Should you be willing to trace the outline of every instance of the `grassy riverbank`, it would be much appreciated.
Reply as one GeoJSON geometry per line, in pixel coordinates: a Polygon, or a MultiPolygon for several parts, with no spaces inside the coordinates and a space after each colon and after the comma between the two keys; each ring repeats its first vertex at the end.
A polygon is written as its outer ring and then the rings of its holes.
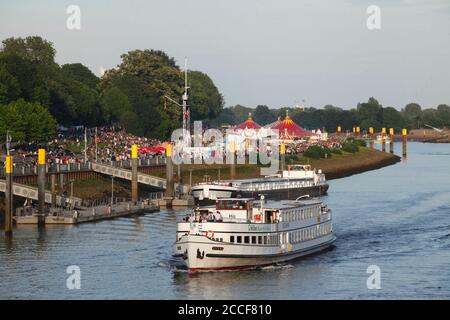
{"type": "Polygon", "coordinates": [[[328,180],[339,178],[363,172],[380,168],[397,163],[401,160],[398,156],[365,147],[360,147],[358,152],[354,154],[343,152],[341,155],[337,154],[333,154],[331,158],[315,160],[302,157],[300,160],[301,163],[310,163],[314,168],[321,169],[325,173],[328,180]]]}
{"type": "MultiPolygon", "coordinates": [[[[328,179],[334,179],[379,168],[396,163],[401,160],[398,156],[365,147],[360,147],[357,153],[352,153],[342,152],[342,154],[333,154],[330,158],[318,160],[302,157],[295,163],[310,164],[313,168],[321,169],[326,175],[328,179]]],[[[189,184],[190,176],[189,170],[192,170],[192,183],[202,182],[205,175],[209,175],[212,180],[217,180],[220,173],[220,179],[225,180],[230,179],[230,166],[224,164],[222,165],[182,165],[182,175],[183,183],[189,184]]],[[[255,165],[236,165],[236,179],[246,179],[260,177],[260,167],[255,165]]],[[[160,177],[165,177],[165,172],[154,172],[154,174],[160,177]]],[[[177,171],[176,165],[174,170],[177,171]]]]}
{"type": "MultiPolygon", "coordinates": [[[[334,179],[383,167],[400,161],[399,157],[388,153],[364,147],[360,147],[357,153],[351,153],[333,154],[331,158],[317,160],[301,157],[297,163],[309,164],[316,169],[322,169],[328,179],[334,179]]],[[[189,184],[190,178],[190,174],[189,170],[192,170],[192,182],[193,184],[203,181],[205,175],[209,175],[211,180],[218,180],[220,175],[220,180],[226,180],[230,179],[230,166],[225,164],[219,165],[182,165],[182,178],[184,184],[189,184]]],[[[74,196],[86,199],[95,199],[111,196],[111,178],[107,177],[101,177],[98,179],[91,179],[75,180],[73,186],[74,196]]],[[[236,165],[236,179],[247,179],[260,177],[260,167],[256,165],[236,165]]],[[[130,182],[119,179],[114,179],[114,194],[118,197],[131,197],[131,187],[130,182]]],[[[165,178],[165,169],[153,172],[150,174],[165,178]]],[[[69,196],[70,193],[70,183],[66,183],[66,189],[69,196]]],[[[177,166],[174,166],[175,176],[175,181],[178,181],[177,172],[177,166]]],[[[50,189],[49,183],[46,189],[50,189]]]]}

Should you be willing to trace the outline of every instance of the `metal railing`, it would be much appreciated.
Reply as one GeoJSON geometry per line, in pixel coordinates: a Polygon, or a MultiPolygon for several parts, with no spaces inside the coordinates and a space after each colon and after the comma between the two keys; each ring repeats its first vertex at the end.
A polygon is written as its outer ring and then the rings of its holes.
{"type": "MultiPolygon", "coordinates": [[[[92,162],[88,162],[86,163],[81,163],[59,164],[51,163],[47,164],[46,169],[46,173],[64,173],[75,172],[92,171],[92,162]]],[[[20,176],[37,175],[37,165],[33,163],[21,164],[15,163],[13,167],[13,176],[20,176]]],[[[139,159],[138,166],[143,167],[147,167],[165,165],[166,163],[166,157],[157,157],[155,158],[145,158],[139,159]]],[[[125,168],[131,168],[131,160],[123,160],[119,161],[107,161],[99,162],[99,164],[104,164],[111,165],[116,167],[125,168]]],[[[0,166],[0,177],[5,177],[5,170],[4,166],[0,166]]]]}

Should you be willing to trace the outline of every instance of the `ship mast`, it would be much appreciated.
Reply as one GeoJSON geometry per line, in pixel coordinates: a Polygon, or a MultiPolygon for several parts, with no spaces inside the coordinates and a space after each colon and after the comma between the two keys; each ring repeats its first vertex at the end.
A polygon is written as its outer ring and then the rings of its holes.
{"type": "Polygon", "coordinates": [[[182,107],[182,126],[183,130],[185,130],[183,134],[183,139],[187,138],[184,136],[186,132],[190,135],[190,107],[188,104],[189,95],[188,94],[188,89],[191,89],[188,85],[187,74],[188,70],[187,69],[187,58],[185,58],[184,82],[184,92],[182,96],[182,104],[179,103],[170,97],[166,95],[164,95],[164,109],[168,108],[167,107],[167,100],[168,100],[173,103],[180,107],[182,107]]]}
{"type": "Polygon", "coordinates": [[[187,58],[185,58],[185,71],[184,69],[185,75],[185,81],[183,97],[182,96],[183,102],[183,129],[188,131],[190,135],[190,112],[188,104],[188,97],[189,99],[188,93],[189,85],[188,87],[187,76],[187,58]]]}

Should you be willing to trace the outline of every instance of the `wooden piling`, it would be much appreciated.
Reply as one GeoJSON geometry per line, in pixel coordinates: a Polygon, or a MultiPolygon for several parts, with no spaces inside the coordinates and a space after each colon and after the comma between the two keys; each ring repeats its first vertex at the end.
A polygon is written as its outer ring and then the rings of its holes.
{"type": "Polygon", "coordinates": [[[230,180],[235,180],[236,176],[236,167],[235,169],[236,161],[236,149],[234,141],[229,144],[229,146],[231,154],[232,158],[231,156],[230,173],[230,180]]]}
{"type": "Polygon", "coordinates": [[[60,173],[59,176],[60,187],[59,189],[61,196],[65,190],[64,179],[64,173],[60,173]]]}
{"type": "Polygon", "coordinates": [[[286,169],[286,162],[285,155],[286,147],[284,143],[281,143],[280,146],[280,170],[283,171],[286,169]]]}
{"type": "Polygon", "coordinates": [[[386,134],[386,128],[382,128],[382,151],[385,152],[386,152],[386,144],[385,140],[386,134]]]}
{"type": "Polygon", "coordinates": [[[51,174],[51,193],[52,197],[51,200],[51,204],[54,208],[56,205],[56,174],[51,174]]]}
{"type": "Polygon", "coordinates": [[[407,129],[403,128],[405,129],[402,129],[402,154],[405,159],[407,156],[407,129]]]}
{"type": "Polygon", "coordinates": [[[172,197],[173,199],[174,193],[174,187],[173,172],[172,151],[172,146],[173,145],[169,144],[166,147],[166,187],[165,196],[168,197],[172,197]]]}
{"type": "Polygon", "coordinates": [[[38,152],[38,225],[41,226],[45,224],[45,211],[44,213],[45,205],[45,193],[46,161],[45,149],[39,149],[38,152]]]}
{"type": "Polygon", "coordinates": [[[394,152],[394,129],[392,128],[389,129],[390,141],[390,153],[393,154],[394,152]]]}
{"type": "Polygon", "coordinates": [[[369,143],[369,147],[373,149],[374,147],[374,131],[373,127],[370,127],[369,130],[369,136],[370,138],[369,143]]]}
{"type": "Polygon", "coordinates": [[[13,160],[12,156],[7,155],[5,163],[6,184],[5,197],[5,236],[12,236],[13,228],[13,192],[12,188],[13,182],[13,160]]]}
{"type": "Polygon", "coordinates": [[[132,145],[131,154],[131,163],[132,167],[131,192],[132,203],[134,206],[137,202],[138,198],[138,155],[137,145],[132,145]]]}

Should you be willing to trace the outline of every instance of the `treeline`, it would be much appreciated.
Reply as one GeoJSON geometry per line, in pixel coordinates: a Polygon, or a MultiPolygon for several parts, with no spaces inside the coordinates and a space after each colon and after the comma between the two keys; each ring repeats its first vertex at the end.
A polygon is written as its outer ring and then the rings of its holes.
{"type": "MultiPolygon", "coordinates": [[[[180,102],[184,86],[183,74],[175,60],[162,51],[150,50],[135,50],[121,55],[122,62],[115,68],[108,70],[100,79],[81,63],[76,63],[60,65],[55,62],[55,50],[52,43],[37,36],[24,38],[10,38],[3,40],[0,52],[0,138],[4,139],[7,130],[10,130],[14,142],[43,142],[56,132],[57,124],[64,126],[84,125],[92,127],[97,125],[116,124],[125,127],[129,132],[150,137],[163,138],[169,137],[173,129],[180,127],[182,112],[180,107],[172,103],[165,103],[164,95],[180,102]]],[[[206,74],[198,71],[189,71],[191,116],[192,120],[212,119],[218,116],[223,108],[224,100],[214,83],[206,74]]]]}
{"type": "Polygon", "coordinates": [[[400,110],[390,106],[384,107],[373,97],[366,102],[358,103],[356,107],[349,110],[345,110],[341,108],[331,105],[327,105],[320,109],[316,108],[286,108],[272,109],[265,105],[259,105],[255,108],[251,108],[239,105],[224,109],[215,122],[216,125],[230,124],[231,125],[240,123],[244,121],[248,118],[248,114],[252,112],[252,118],[259,124],[264,125],[275,121],[279,118],[284,119],[287,110],[291,118],[304,128],[311,129],[325,128],[329,132],[336,132],[337,126],[341,126],[345,130],[351,130],[355,126],[361,127],[361,130],[368,130],[369,127],[374,127],[375,131],[380,131],[382,127],[393,128],[398,132],[402,128],[419,128],[429,125],[435,127],[450,127],[450,107],[444,103],[434,108],[422,109],[420,105],[416,103],[410,103],[400,110]]]}

